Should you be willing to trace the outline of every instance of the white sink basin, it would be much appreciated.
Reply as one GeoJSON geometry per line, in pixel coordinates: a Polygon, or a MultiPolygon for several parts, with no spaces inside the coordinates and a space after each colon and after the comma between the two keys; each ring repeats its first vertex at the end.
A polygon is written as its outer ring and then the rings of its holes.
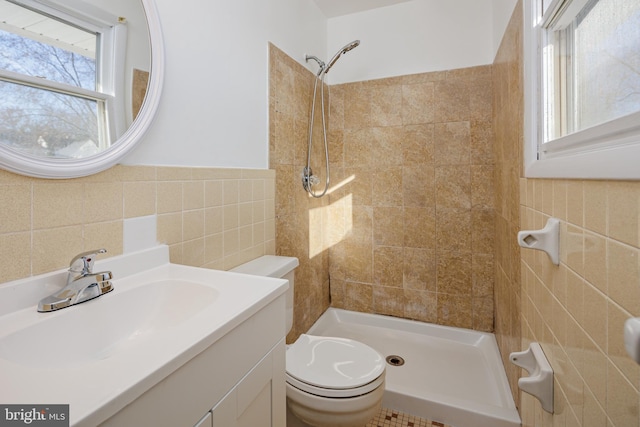
{"type": "Polygon", "coordinates": [[[63,309],[55,316],[39,316],[44,320],[19,330],[0,339],[0,358],[23,365],[41,368],[77,367],[82,364],[107,358],[121,350],[125,346],[133,347],[144,342],[141,338],[161,333],[168,328],[178,328],[187,320],[215,302],[220,293],[216,288],[199,283],[174,280],[162,280],[154,283],[144,283],[139,286],[105,294],[97,300],[63,309]]]}
{"type": "Polygon", "coordinates": [[[269,303],[285,293],[287,281],[177,265],[168,263],[168,249],[163,246],[150,250],[97,262],[94,271],[112,270],[114,290],[98,298],[51,313],[40,313],[35,309],[39,300],[61,287],[67,278],[65,271],[0,285],[0,400],[3,404],[48,403],[70,403],[71,425],[96,425],[110,417],[269,303]]]}

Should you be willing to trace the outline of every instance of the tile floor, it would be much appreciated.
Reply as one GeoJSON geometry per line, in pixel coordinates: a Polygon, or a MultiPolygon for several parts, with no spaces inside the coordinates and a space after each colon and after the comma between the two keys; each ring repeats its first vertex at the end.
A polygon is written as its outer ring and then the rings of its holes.
{"type": "Polygon", "coordinates": [[[383,408],[381,410],[365,427],[453,427],[448,425],[407,414],[394,410],[383,408]]]}

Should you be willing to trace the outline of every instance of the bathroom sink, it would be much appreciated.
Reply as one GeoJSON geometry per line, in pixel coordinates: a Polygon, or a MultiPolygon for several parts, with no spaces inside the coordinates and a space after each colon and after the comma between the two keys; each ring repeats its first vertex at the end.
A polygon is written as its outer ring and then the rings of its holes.
{"type": "Polygon", "coordinates": [[[215,303],[220,291],[206,284],[175,280],[160,280],[125,289],[121,292],[113,292],[91,301],[48,315],[39,315],[41,321],[0,338],[0,358],[14,363],[41,368],[77,367],[82,364],[107,358],[124,348],[145,344],[145,338],[150,338],[169,328],[177,329],[188,319],[215,303]]]}
{"type": "Polygon", "coordinates": [[[169,263],[167,246],[161,246],[153,249],[96,262],[96,268],[113,272],[113,291],[83,303],[49,313],[37,313],[36,306],[40,299],[63,286],[66,276],[66,270],[0,285],[0,401],[4,404],[61,403],[70,405],[70,420],[72,426],[97,425],[112,416],[277,298],[284,295],[288,281],[185,266],[169,263]]]}

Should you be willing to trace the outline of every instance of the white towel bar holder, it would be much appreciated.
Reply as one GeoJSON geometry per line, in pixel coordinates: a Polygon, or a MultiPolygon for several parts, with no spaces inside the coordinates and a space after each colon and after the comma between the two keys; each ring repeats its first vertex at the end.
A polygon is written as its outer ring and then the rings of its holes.
{"type": "Polygon", "coordinates": [[[529,377],[523,377],[518,380],[518,385],[521,390],[537,398],[540,402],[544,410],[553,414],[554,410],[554,400],[553,396],[554,388],[553,379],[554,373],[539,343],[535,342],[530,344],[529,349],[521,352],[514,352],[510,354],[510,361],[514,364],[524,369],[529,373],[529,377]]]}

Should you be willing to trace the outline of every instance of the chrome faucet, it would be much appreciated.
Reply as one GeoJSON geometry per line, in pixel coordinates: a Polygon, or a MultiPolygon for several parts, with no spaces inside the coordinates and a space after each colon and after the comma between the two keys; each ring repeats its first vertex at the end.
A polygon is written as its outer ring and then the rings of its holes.
{"type": "Polygon", "coordinates": [[[38,305],[38,312],[49,312],[75,305],[100,296],[114,289],[110,281],[113,274],[109,271],[93,273],[94,256],[100,254],[107,253],[106,249],[99,249],[78,254],[71,260],[66,286],[62,289],[51,295],[41,300],[38,305]]]}

